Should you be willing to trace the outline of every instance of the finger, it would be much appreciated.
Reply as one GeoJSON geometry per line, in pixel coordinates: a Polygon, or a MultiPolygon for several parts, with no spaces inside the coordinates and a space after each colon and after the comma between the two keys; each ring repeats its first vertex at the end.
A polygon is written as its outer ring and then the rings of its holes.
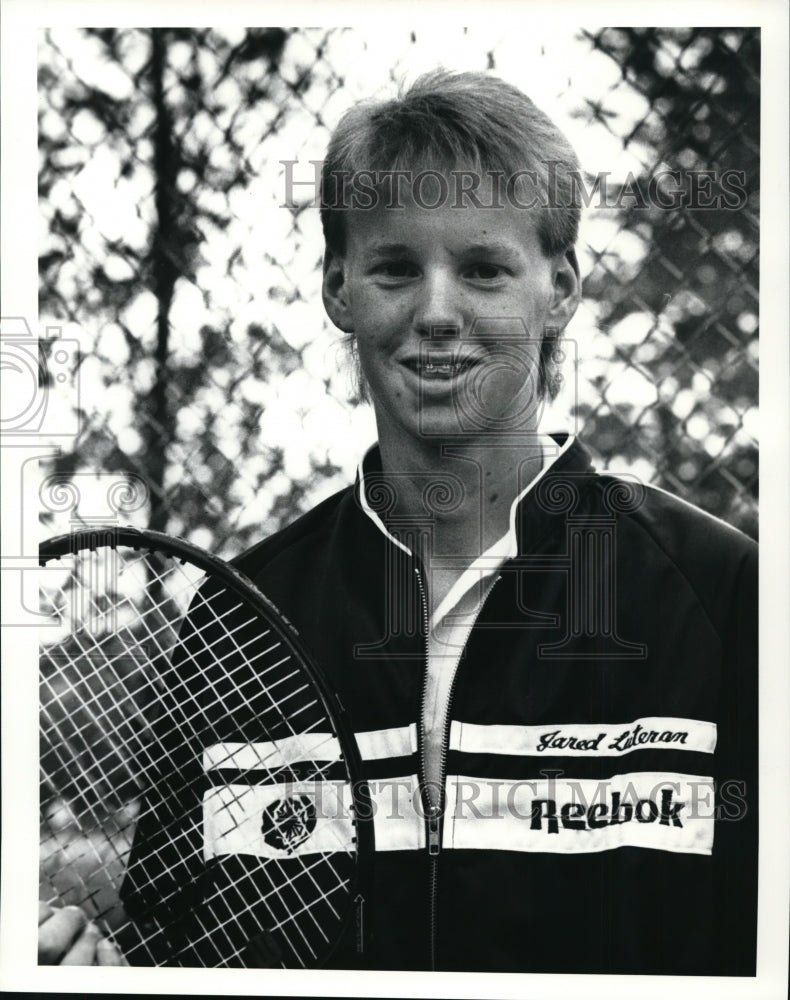
{"type": "Polygon", "coordinates": [[[62,957],[87,923],[87,918],[83,911],[77,907],[70,906],[59,909],[54,909],[52,913],[39,927],[39,934],[38,957],[39,964],[58,964],[62,957]]]}
{"type": "Polygon", "coordinates": [[[96,964],[100,966],[128,966],[128,963],[122,953],[114,943],[108,939],[103,938],[99,940],[96,950],[96,964]]]}
{"type": "Polygon", "coordinates": [[[61,960],[60,965],[69,966],[89,966],[95,964],[97,953],[97,948],[100,938],[99,930],[94,925],[88,924],[61,960]]]}
{"type": "Polygon", "coordinates": [[[38,922],[39,926],[50,916],[55,912],[52,906],[43,901],[39,900],[39,907],[38,922]]]}

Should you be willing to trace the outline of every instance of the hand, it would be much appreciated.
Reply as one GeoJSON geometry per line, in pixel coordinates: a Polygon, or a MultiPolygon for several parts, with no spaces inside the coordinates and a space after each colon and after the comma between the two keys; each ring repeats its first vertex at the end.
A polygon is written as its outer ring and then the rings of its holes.
{"type": "Polygon", "coordinates": [[[55,908],[39,900],[39,916],[38,963],[43,965],[106,966],[124,966],[128,964],[116,946],[109,940],[101,936],[95,925],[89,922],[84,912],[76,906],[55,908]]]}

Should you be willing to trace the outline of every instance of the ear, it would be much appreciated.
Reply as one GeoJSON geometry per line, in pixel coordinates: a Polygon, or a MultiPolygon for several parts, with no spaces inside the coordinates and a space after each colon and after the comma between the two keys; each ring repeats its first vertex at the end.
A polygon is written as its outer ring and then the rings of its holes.
{"type": "Polygon", "coordinates": [[[581,296],[581,282],[579,268],[575,250],[571,248],[566,254],[555,258],[553,268],[553,294],[549,312],[552,324],[561,332],[572,318],[577,310],[581,296]]]}
{"type": "Polygon", "coordinates": [[[323,270],[322,296],[325,309],[332,323],[345,333],[354,333],[347,288],[345,258],[327,248],[324,256],[323,270]]]}

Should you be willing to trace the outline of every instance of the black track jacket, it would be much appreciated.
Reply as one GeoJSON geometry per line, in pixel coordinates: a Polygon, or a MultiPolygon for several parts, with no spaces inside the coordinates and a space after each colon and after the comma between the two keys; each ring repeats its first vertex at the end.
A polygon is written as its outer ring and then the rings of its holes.
{"type": "MultiPolygon", "coordinates": [[[[743,534],[664,492],[593,472],[586,450],[575,441],[520,504],[517,521],[518,556],[505,564],[478,617],[458,666],[448,715],[445,815],[431,831],[420,809],[420,724],[426,648],[419,566],[361,510],[356,486],[343,490],[237,559],[236,564],[293,622],[346,708],[377,804],[374,881],[364,912],[371,939],[364,961],[356,957],[351,939],[334,957],[338,967],[544,972],[754,975],[756,940],[757,820],[757,546],[743,534]]],[[[366,459],[366,481],[376,482],[376,451],[366,459]]]]}

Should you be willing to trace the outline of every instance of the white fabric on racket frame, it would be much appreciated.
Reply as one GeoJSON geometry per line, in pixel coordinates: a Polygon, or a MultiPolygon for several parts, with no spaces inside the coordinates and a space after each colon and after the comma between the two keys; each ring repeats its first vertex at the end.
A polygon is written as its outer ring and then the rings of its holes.
{"type": "Polygon", "coordinates": [[[230,769],[246,770],[279,768],[303,761],[337,761],[341,759],[341,749],[338,741],[333,734],[326,732],[307,732],[283,738],[273,742],[244,743],[240,742],[226,742],[213,745],[203,751],[203,770],[230,769]]]}
{"type": "Polygon", "coordinates": [[[247,855],[277,859],[320,853],[355,852],[355,831],[350,804],[350,788],[346,782],[307,781],[260,785],[229,784],[212,787],[203,796],[204,860],[223,855],[247,855]],[[264,814],[279,804],[299,803],[307,797],[312,804],[311,820],[314,824],[310,830],[303,822],[300,833],[287,848],[272,845],[263,827],[264,814]]]}

